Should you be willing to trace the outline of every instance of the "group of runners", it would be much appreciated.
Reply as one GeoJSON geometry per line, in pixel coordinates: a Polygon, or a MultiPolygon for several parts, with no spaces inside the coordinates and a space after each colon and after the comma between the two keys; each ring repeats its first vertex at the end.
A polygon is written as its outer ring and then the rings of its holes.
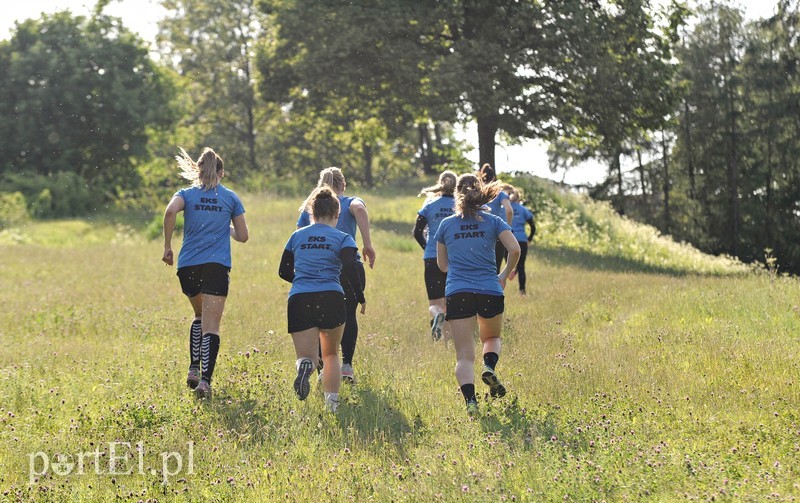
{"type": "MultiPolygon", "coordinates": [[[[452,340],[456,355],[455,375],[471,416],[479,411],[474,382],[474,334],[477,326],[483,357],[481,378],[494,398],[507,394],[496,370],[501,351],[501,335],[506,281],[517,275],[521,294],[525,294],[525,254],[536,231],[532,213],[522,205],[518,189],[497,181],[492,166],[484,165],[477,174],[442,173],[435,185],[420,192],[428,196],[418,214],[412,234],[423,249],[424,275],[428,298],[433,340],[452,340]]],[[[302,204],[296,228],[283,249],[278,275],[291,284],[287,306],[288,327],[296,352],[294,391],[301,401],[309,396],[311,375],[318,370],[327,410],[336,412],[341,382],[355,382],[353,360],[358,334],[357,312],[366,313],[364,260],[371,269],[377,257],[371,241],[368,213],[363,199],[344,195],[347,183],[340,169],[333,167],[321,170],[317,186],[302,204]],[[360,254],[356,242],[357,228],[364,244],[360,254]]],[[[175,192],[164,213],[164,263],[171,266],[175,262],[171,242],[178,212],[184,212],[183,243],[176,263],[182,292],[187,296],[194,312],[189,338],[190,363],[186,382],[199,398],[210,398],[212,378],[220,345],[220,323],[228,290],[231,255],[230,241],[247,242],[249,234],[240,197],[220,183],[225,174],[223,159],[208,147],[195,162],[182,148],[177,158],[181,176],[191,182],[191,186],[175,192]]]]}

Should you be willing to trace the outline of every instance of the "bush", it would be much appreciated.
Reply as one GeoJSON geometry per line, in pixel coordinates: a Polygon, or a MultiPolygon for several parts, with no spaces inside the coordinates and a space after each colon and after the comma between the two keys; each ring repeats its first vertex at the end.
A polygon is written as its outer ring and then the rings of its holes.
{"type": "Polygon", "coordinates": [[[19,225],[29,220],[30,216],[28,212],[26,201],[24,195],[18,191],[11,193],[0,193],[0,229],[19,225]]]}
{"type": "Polygon", "coordinates": [[[103,200],[103,194],[99,191],[91,190],[84,178],[73,172],[59,172],[52,175],[34,175],[23,173],[7,174],[4,178],[4,189],[9,192],[19,192],[25,197],[29,214],[39,218],[58,218],[79,216],[84,215],[101,205],[103,200]]]}
{"type": "MultiPolygon", "coordinates": [[[[163,236],[163,214],[159,214],[155,215],[145,230],[145,234],[147,238],[153,240],[163,236]]],[[[184,223],[183,211],[177,215],[175,227],[175,233],[183,232],[182,231],[184,223]]]]}

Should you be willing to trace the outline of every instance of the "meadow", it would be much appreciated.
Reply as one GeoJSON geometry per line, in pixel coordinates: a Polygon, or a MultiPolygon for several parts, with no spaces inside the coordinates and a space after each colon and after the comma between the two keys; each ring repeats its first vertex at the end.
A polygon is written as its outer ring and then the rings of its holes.
{"type": "Polygon", "coordinates": [[[0,234],[0,501],[394,501],[467,500],[471,501],[792,500],[800,499],[800,335],[800,284],[797,279],[702,254],[657,235],[655,231],[614,216],[608,208],[550,188],[539,188],[537,234],[528,261],[528,296],[521,296],[514,281],[507,285],[503,348],[498,371],[510,393],[503,399],[489,399],[478,380],[480,414],[468,418],[454,376],[454,348],[430,339],[421,255],[410,229],[422,200],[410,195],[365,192],[378,256],[374,270],[367,270],[367,304],[355,357],[356,385],[343,385],[339,412],[327,413],[315,385],[308,400],[300,403],[293,393],[294,353],[284,317],[288,285],[276,276],[282,248],[294,228],[299,200],[254,193],[243,196],[252,238],[247,244],[233,243],[233,268],[212,401],[197,401],[185,385],[191,309],[180,291],[174,269],[161,264],[161,240],[146,237],[146,218],[124,224],[108,219],[31,223],[0,234]]]}

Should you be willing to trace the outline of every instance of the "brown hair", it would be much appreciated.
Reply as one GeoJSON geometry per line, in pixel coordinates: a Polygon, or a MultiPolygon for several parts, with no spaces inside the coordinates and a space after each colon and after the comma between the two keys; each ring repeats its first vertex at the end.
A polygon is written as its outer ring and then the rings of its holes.
{"type": "Polygon", "coordinates": [[[472,218],[476,216],[478,211],[486,204],[495,198],[501,190],[499,182],[483,183],[475,174],[464,174],[458,177],[456,185],[455,202],[455,207],[456,213],[461,215],[466,218],[472,218]]]}
{"type": "Polygon", "coordinates": [[[193,161],[186,151],[180,146],[180,155],[176,157],[180,171],[180,176],[189,181],[195,186],[200,186],[206,189],[212,188],[216,188],[220,181],[222,172],[224,168],[224,163],[221,157],[216,154],[214,150],[208,147],[205,147],[197,161],[193,161]]]}
{"type": "Polygon", "coordinates": [[[321,185],[314,189],[301,206],[300,211],[309,211],[313,217],[315,221],[325,218],[338,218],[340,210],[340,204],[337,196],[334,190],[329,185],[321,185]]]}
{"type": "Polygon", "coordinates": [[[521,197],[520,191],[512,185],[507,183],[503,183],[500,188],[509,195],[509,199],[512,203],[520,201],[521,197]]]}
{"type": "Polygon", "coordinates": [[[419,195],[425,195],[440,194],[453,195],[456,185],[457,176],[453,171],[446,170],[441,173],[439,177],[436,185],[421,189],[419,195]]]}
{"type": "Polygon", "coordinates": [[[342,192],[345,187],[345,178],[339,167],[330,167],[322,170],[320,173],[317,186],[320,187],[326,185],[333,189],[337,194],[342,192]]]}
{"type": "Polygon", "coordinates": [[[478,170],[480,178],[483,183],[488,183],[493,182],[497,179],[495,171],[490,164],[486,163],[478,170]]]}

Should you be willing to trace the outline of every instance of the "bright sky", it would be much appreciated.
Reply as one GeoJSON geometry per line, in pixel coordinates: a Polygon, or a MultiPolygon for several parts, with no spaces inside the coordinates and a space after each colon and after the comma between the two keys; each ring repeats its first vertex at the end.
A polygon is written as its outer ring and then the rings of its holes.
{"type": "MultiPolygon", "coordinates": [[[[562,172],[554,174],[550,173],[544,143],[537,141],[527,141],[523,145],[506,147],[499,144],[496,150],[496,163],[499,171],[528,171],[545,178],[560,180],[573,184],[586,183],[598,183],[605,178],[607,168],[594,163],[590,163],[570,169],[566,174],[562,172]]],[[[8,38],[13,31],[15,22],[31,18],[38,18],[43,12],[50,13],[61,10],[70,10],[73,14],[86,15],[90,13],[96,2],[92,0],[17,0],[5,3],[0,18],[0,39],[8,38]]],[[[164,11],[158,0],[111,0],[105,12],[121,18],[126,27],[138,33],[146,41],[153,41],[157,31],[157,22],[163,15],[164,11]]],[[[733,0],[745,10],[746,18],[755,19],[766,17],[774,13],[778,0],[733,0]]],[[[478,159],[477,136],[474,126],[465,132],[464,137],[476,147],[467,157],[476,164],[478,159]]],[[[657,4],[668,0],[655,0],[657,4]]]]}

